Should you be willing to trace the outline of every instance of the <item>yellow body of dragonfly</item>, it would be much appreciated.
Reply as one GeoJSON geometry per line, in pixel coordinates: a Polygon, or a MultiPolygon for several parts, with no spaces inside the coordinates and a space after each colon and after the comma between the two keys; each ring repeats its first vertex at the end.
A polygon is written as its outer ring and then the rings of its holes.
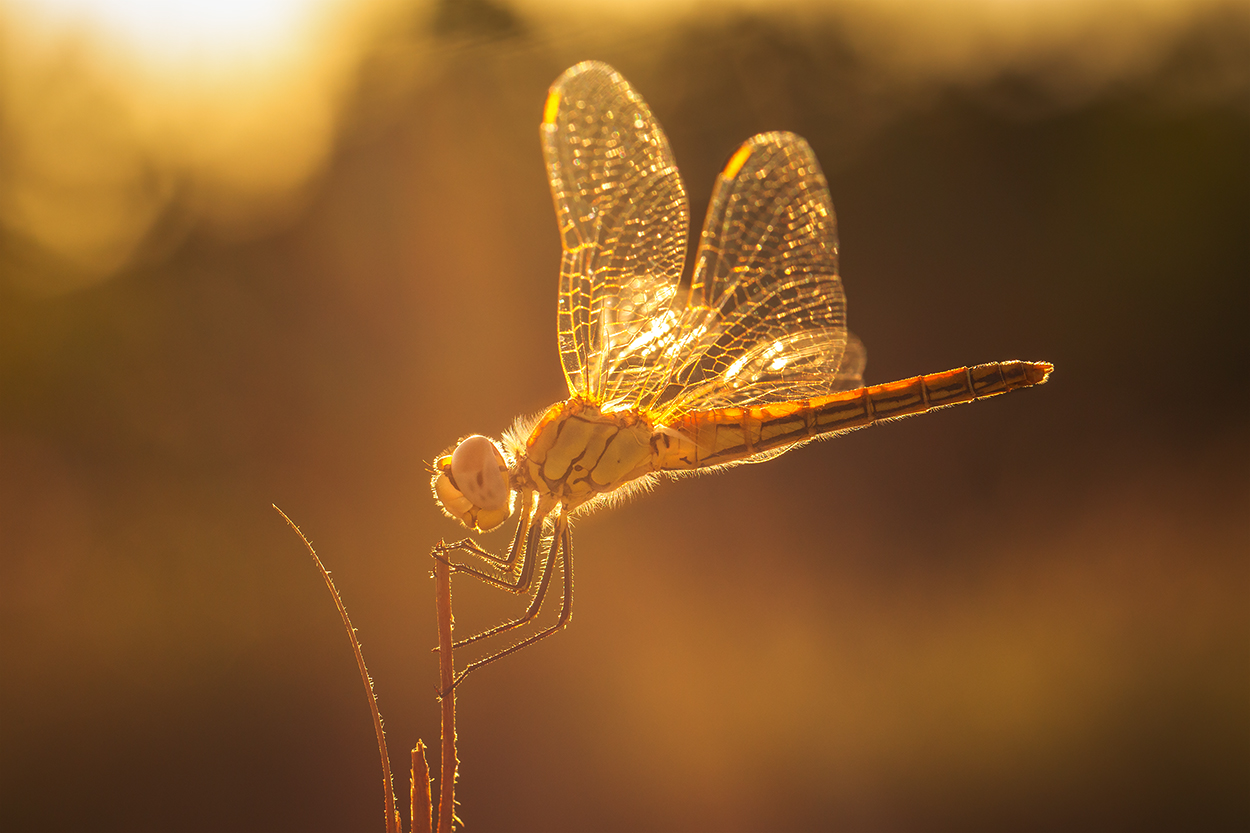
{"type": "Polygon", "coordinates": [[[717,179],[690,278],[682,280],[689,225],[689,205],[666,138],[644,101],[620,75],[603,63],[586,62],[569,69],[552,85],[540,130],[563,246],[558,298],[559,348],[570,396],[530,423],[521,422],[499,443],[477,434],[464,439],[436,462],[432,488],[441,507],[472,530],[487,531],[518,515],[517,532],[507,556],[494,556],[469,539],[438,547],[439,558],[458,551],[479,556],[479,565],[456,563],[453,567],[516,592],[529,592],[539,564],[539,583],[526,614],[459,643],[464,644],[525,625],[538,614],[556,563],[562,563],[564,602],[557,623],[466,667],[462,674],[547,636],[567,623],[571,610],[572,574],[569,515],[624,495],[660,476],[768,459],[802,443],[880,422],[1043,383],[1053,368],[1049,363],[1008,361],[963,368],[876,386],[861,387],[866,349],[846,328],[844,294],[837,268],[836,224],[828,187],[810,146],[799,136],[781,132],[757,135],[739,147],[717,179]]]}

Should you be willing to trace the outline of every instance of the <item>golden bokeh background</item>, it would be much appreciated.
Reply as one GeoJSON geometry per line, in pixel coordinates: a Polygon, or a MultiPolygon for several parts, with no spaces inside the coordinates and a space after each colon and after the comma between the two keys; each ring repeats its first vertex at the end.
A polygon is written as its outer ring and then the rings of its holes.
{"type": "MultiPolygon", "coordinates": [[[[837,209],[851,325],[868,346],[871,383],[1009,357],[1055,362],[1048,386],[816,444],[770,463],[678,483],[578,523],[576,615],[569,631],[471,678],[460,692],[461,815],[470,830],[1235,830],[1250,826],[1250,241],[1250,13],[1236,0],[956,0],[952,2],[563,2],[559,0],[284,0],[182,4],[113,0],[1,0],[0,21],[0,825],[3,830],[380,830],[379,768],[363,694],[336,612],[300,544],[269,506],[276,502],[304,527],[335,574],[364,641],[398,766],[417,737],[438,741],[430,545],[460,532],[433,507],[425,464],[464,433],[494,434],[565,395],[554,338],[558,242],[536,129],[547,87],[566,66],[591,57],[613,63],[647,99],[668,132],[698,220],[723,161],[751,133],[784,128],[807,136],[823,163],[837,209]]],[[[460,578],[455,609],[463,633],[520,610],[520,601],[460,578]]]]}

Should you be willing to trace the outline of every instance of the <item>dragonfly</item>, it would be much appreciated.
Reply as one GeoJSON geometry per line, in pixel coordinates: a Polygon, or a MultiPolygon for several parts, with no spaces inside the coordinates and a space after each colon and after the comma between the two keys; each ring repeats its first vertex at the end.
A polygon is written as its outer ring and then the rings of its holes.
{"type": "Polygon", "coordinates": [[[1054,367],[1048,362],[1002,361],[863,387],[866,349],[846,326],[846,299],[839,274],[836,222],[827,182],[808,142],[791,132],[765,132],[741,144],[718,175],[689,276],[684,276],[689,226],[689,203],[666,136],[642,97],[610,65],[585,61],[565,71],[550,88],[541,123],[542,146],[562,243],[557,312],[559,353],[570,397],[535,418],[521,419],[497,441],[478,434],[463,438],[432,465],[432,492],[443,511],[473,532],[488,532],[517,517],[512,545],[497,556],[469,538],[435,547],[435,556],[491,585],[532,597],[522,615],[454,643],[456,648],[513,631],[537,620],[558,564],[564,588],[557,621],[466,666],[454,681],[565,628],[573,610],[571,518],[649,488],[659,479],[768,460],[815,439],[1045,383],[1054,367]]]}

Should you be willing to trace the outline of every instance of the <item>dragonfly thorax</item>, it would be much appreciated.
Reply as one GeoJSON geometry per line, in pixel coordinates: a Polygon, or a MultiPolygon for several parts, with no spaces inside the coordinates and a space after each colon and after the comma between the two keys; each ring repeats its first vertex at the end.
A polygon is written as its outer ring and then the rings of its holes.
{"type": "Polygon", "coordinates": [[[574,398],[552,407],[542,418],[529,437],[524,458],[518,465],[518,474],[540,495],[549,495],[561,501],[566,507],[573,508],[654,471],[652,439],[654,426],[644,414],[631,410],[604,413],[594,404],[580,398],[574,398]]]}

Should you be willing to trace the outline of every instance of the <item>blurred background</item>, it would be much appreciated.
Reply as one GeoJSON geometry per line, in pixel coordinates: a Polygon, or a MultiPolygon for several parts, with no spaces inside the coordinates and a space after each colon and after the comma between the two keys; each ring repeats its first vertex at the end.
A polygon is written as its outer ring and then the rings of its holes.
{"type": "MultiPolygon", "coordinates": [[[[459,692],[460,814],[470,830],[1235,830],[1250,822],[1250,13],[1238,0],[956,0],[952,2],[564,2],[560,0],[278,0],[179,4],[117,0],[0,0],[0,828],[7,830],[381,830],[379,765],[364,696],[341,624],[306,551],[269,504],[301,523],[334,573],[364,642],[398,770],[417,737],[438,744],[430,545],[461,533],[431,502],[426,464],[462,434],[492,434],[566,396],[554,339],[558,240],[537,135],[546,88],[567,66],[590,57],[611,62],[646,98],[669,134],[699,224],[717,170],[752,133],[785,128],[807,136],[822,162],[837,207],[851,326],[868,346],[870,383],[1011,357],[1055,362],[1048,386],[853,434],[767,463],[678,483],[578,523],[576,617],[567,632],[471,678],[459,692]]],[[[522,601],[462,578],[454,586],[458,628],[467,634],[522,610],[522,601]]]]}

